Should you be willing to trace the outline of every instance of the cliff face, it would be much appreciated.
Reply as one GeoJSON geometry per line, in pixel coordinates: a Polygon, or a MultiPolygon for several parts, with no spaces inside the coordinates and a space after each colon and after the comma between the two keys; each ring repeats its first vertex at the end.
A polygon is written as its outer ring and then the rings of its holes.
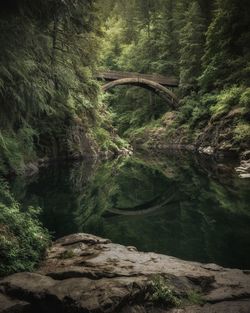
{"type": "Polygon", "coordinates": [[[109,240],[86,234],[75,234],[60,239],[54,243],[49,251],[46,259],[36,273],[20,273],[4,278],[0,281],[0,312],[98,312],[141,313],[154,312],[162,313],[166,312],[177,313],[191,312],[200,313],[213,312],[250,313],[250,272],[234,269],[226,269],[214,264],[204,264],[179,260],[173,257],[150,253],[138,252],[135,247],[127,247],[111,243],[109,240]]]}

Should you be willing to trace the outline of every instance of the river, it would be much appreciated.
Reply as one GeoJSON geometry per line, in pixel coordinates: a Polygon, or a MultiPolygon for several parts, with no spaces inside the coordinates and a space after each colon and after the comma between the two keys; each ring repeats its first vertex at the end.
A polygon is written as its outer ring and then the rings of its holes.
{"type": "Polygon", "coordinates": [[[41,169],[39,175],[29,178],[18,177],[10,183],[12,191],[24,210],[29,205],[42,207],[41,222],[49,229],[54,239],[75,232],[86,232],[109,238],[116,243],[135,246],[140,250],[149,251],[170,255],[183,259],[208,263],[216,263],[225,267],[250,269],[250,181],[238,178],[233,169],[231,162],[217,162],[194,155],[186,154],[175,154],[162,157],[146,157],[138,155],[131,157],[122,157],[112,161],[99,162],[87,161],[72,163],[57,163],[41,169]]]}

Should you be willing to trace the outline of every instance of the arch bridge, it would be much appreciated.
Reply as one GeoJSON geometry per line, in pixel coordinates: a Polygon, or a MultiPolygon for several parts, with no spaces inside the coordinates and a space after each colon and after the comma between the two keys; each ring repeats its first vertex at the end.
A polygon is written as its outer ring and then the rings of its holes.
{"type": "Polygon", "coordinates": [[[133,85],[148,89],[154,92],[164,99],[172,106],[176,109],[178,102],[178,98],[169,88],[178,88],[178,81],[173,77],[169,77],[157,74],[144,74],[132,72],[106,71],[100,72],[96,74],[96,78],[107,82],[102,87],[103,91],[105,92],[117,86],[124,85],[133,85]]]}

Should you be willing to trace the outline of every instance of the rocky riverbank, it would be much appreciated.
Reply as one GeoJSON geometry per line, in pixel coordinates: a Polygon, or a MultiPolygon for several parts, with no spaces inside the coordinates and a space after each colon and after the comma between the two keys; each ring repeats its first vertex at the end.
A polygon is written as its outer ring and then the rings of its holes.
{"type": "Polygon", "coordinates": [[[228,113],[223,115],[213,116],[208,120],[201,121],[195,127],[185,123],[181,124],[178,122],[179,112],[168,112],[159,119],[157,123],[147,126],[132,133],[130,139],[134,147],[144,151],[156,153],[164,153],[172,149],[175,150],[183,150],[196,151],[201,154],[210,155],[218,157],[231,157],[238,158],[247,151],[249,150],[250,146],[249,135],[237,135],[237,126],[240,119],[247,118],[240,109],[231,109],[228,113]]]}
{"type": "Polygon", "coordinates": [[[84,155],[86,156],[80,155],[74,157],[70,157],[66,156],[67,157],[50,158],[46,157],[38,159],[35,161],[25,164],[23,176],[30,177],[37,174],[38,173],[40,168],[49,166],[49,165],[53,163],[66,162],[78,161],[85,160],[93,162],[108,160],[109,160],[122,156],[129,156],[133,155],[133,148],[131,147],[127,148],[123,147],[124,148],[113,150],[115,151],[108,150],[104,152],[105,151],[98,151],[98,153],[91,153],[84,155]]]}
{"type": "Polygon", "coordinates": [[[48,252],[47,258],[35,273],[19,273],[0,279],[0,312],[71,312],[95,312],[144,313],[148,312],[163,313],[167,312],[176,313],[206,313],[210,312],[219,313],[225,312],[230,313],[250,313],[250,271],[244,271],[236,269],[226,269],[214,264],[205,264],[183,261],[173,257],[150,253],[138,252],[135,247],[127,247],[109,242],[109,240],[86,234],[75,234],[57,240],[48,252]]]}

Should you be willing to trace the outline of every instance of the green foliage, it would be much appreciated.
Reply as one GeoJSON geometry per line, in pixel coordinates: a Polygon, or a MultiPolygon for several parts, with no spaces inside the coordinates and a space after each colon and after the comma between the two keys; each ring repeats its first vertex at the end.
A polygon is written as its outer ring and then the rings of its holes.
{"type": "Polygon", "coordinates": [[[204,303],[204,299],[203,301],[202,297],[201,293],[200,293],[196,291],[192,290],[188,292],[187,297],[187,301],[189,304],[196,305],[203,305],[204,303]]]}
{"type": "Polygon", "coordinates": [[[28,125],[24,125],[20,128],[16,132],[8,130],[4,130],[0,131],[0,158],[1,162],[0,167],[0,174],[6,174],[10,169],[15,172],[19,174],[23,173],[25,164],[33,160],[37,157],[36,152],[36,148],[34,142],[37,137],[37,132],[32,128],[28,125]]]}
{"type": "Polygon", "coordinates": [[[250,142],[250,127],[249,123],[241,121],[234,129],[234,139],[237,143],[244,142],[250,142]]]}
{"type": "Polygon", "coordinates": [[[177,69],[176,47],[173,16],[175,8],[175,4],[172,0],[162,1],[145,1],[137,0],[135,1],[130,1],[124,5],[123,1],[113,2],[114,9],[110,11],[110,15],[106,22],[106,36],[103,47],[104,51],[103,58],[103,64],[110,68],[127,70],[141,72],[156,72],[174,74],[177,69]]]}
{"type": "Polygon", "coordinates": [[[224,114],[228,112],[232,107],[237,105],[239,104],[239,100],[242,92],[242,89],[237,87],[231,87],[233,88],[222,91],[217,97],[217,100],[215,104],[210,108],[212,114],[215,115],[215,116],[224,114]]]}
{"type": "Polygon", "coordinates": [[[125,148],[129,146],[128,145],[127,141],[121,138],[115,134],[111,135],[110,131],[107,130],[103,127],[97,127],[92,130],[93,134],[93,136],[98,144],[98,145],[103,152],[109,151],[118,152],[121,148],[125,148]]]}
{"type": "Polygon", "coordinates": [[[192,118],[193,113],[196,108],[198,108],[197,104],[197,99],[190,97],[191,98],[186,98],[180,103],[182,104],[180,108],[180,113],[178,117],[179,119],[179,123],[182,123],[188,121],[192,118]]]}
{"type": "Polygon", "coordinates": [[[168,280],[163,277],[159,275],[158,275],[153,278],[151,282],[152,290],[151,300],[155,302],[167,304],[171,306],[178,307],[180,306],[182,302],[180,298],[176,295],[176,293],[170,284],[168,280]]]}
{"type": "Polygon", "coordinates": [[[195,94],[191,94],[191,96],[186,97],[181,100],[179,113],[177,117],[177,125],[182,125],[183,123],[187,123],[189,124],[191,128],[200,127],[204,126],[204,122],[207,122],[211,115],[210,108],[215,102],[217,98],[217,96],[212,94],[207,94],[200,96],[195,94]]]}
{"type": "Polygon", "coordinates": [[[216,263],[226,267],[239,268],[248,268],[250,252],[250,205],[249,181],[228,174],[231,170],[234,175],[233,167],[225,162],[223,169],[212,158],[206,159],[183,152],[179,153],[158,154],[150,157],[148,153],[143,153],[138,157],[121,157],[105,162],[86,161],[41,169],[41,175],[34,180],[17,177],[13,185],[13,191],[21,203],[36,204],[43,205],[43,213],[41,217],[47,227],[54,233],[57,238],[75,232],[88,232],[122,244],[135,246],[141,251],[155,251],[162,254],[172,255],[187,260],[194,260],[204,263],[216,263]],[[116,208],[133,211],[133,216],[110,213],[116,208]],[[156,205],[156,210],[152,212],[135,212],[140,209],[145,210],[156,205]],[[164,240],[155,240],[155,238],[164,238],[164,240]]]}
{"type": "Polygon", "coordinates": [[[239,105],[248,109],[250,109],[250,89],[249,87],[247,88],[244,90],[243,90],[239,100],[239,105]]]}
{"type": "Polygon", "coordinates": [[[110,137],[110,136],[109,132],[104,129],[100,128],[98,128],[98,130],[96,132],[97,141],[100,143],[100,148],[101,146],[102,150],[107,151],[111,150],[112,151],[117,151],[118,149],[117,145],[112,140],[110,137]]]}
{"type": "Polygon", "coordinates": [[[19,205],[10,193],[6,182],[0,179],[0,256],[1,260],[0,267],[0,276],[7,275],[15,272],[24,271],[32,271],[42,258],[50,242],[48,232],[45,230],[37,219],[40,209],[32,207],[28,207],[26,211],[22,211],[19,205]]]}
{"type": "Polygon", "coordinates": [[[200,7],[197,1],[192,1],[189,6],[189,8],[185,14],[185,26],[181,29],[180,38],[180,86],[183,94],[189,94],[193,90],[197,90],[198,84],[198,78],[201,73],[201,60],[203,53],[204,40],[205,26],[205,21],[202,15],[200,7]]]}
{"type": "Polygon", "coordinates": [[[8,133],[3,131],[0,131],[0,161],[1,159],[0,168],[0,173],[8,174],[7,173],[10,167],[14,171],[18,172],[22,172],[22,171],[24,167],[24,158],[22,152],[21,152],[24,147],[25,146],[21,146],[14,134],[12,136],[8,133]]]}
{"type": "Polygon", "coordinates": [[[189,96],[187,96],[181,100],[178,114],[175,123],[172,127],[176,128],[181,127],[185,124],[189,125],[190,128],[194,133],[205,127],[210,119],[215,120],[223,117],[231,111],[236,110],[239,117],[234,119],[234,127],[232,124],[232,132],[236,141],[248,141],[248,133],[249,131],[247,127],[248,123],[247,119],[248,105],[250,100],[249,89],[243,86],[233,86],[230,88],[224,88],[221,92],[213,93],[198,94],[194,93],[189,96]]]}
{"type": "Polygon", "coordinates": [[[197,290],[191,290],[187,292],[186,296],[179,296],[171,284],[169,280],[159,275],[157,275],[152,278],[151,282],[152,290],[151,300],[157,303],[169,305],[175,307],[181,307],[187,305],[202,305],[204,304],[204,300],[202,299],[202,295],[201,293],[196,291],[197,290]]]}
{"type": "Polygon", "coordinates": [[[18,173],[23,170],[24,164],[37,158],[46,156],[50,157],[67,156],[72,154],[72,146],[76,154],[81,148],[81,141],[72,142],[72,129],[83,128],[89,136],[93,127],[102,127],[100,120],[106,120],[107,111],[100,104],[99,96],[100,88],[93,74],[99,58],[99,48],[101,35],[100,13],[97,9],[97,0],[78,0],[73,2],[69,0],[59,1],[40,1],[38,5],[34,5],[29,1],[16,2],[11,6],[1,5],[2,9],[0,16],[0,41],[1,45],[0,58],[0,113],[1,133],[0,145],[1,171],[13,170],[18,173]]]}
{"type": "Polygon", "coordinates": [[[248,29],[249,23],[250,5],[249,1],[225,0],[218,0],[216,3],[216,10],[206,35],[206,47],[203,59],[203,64],[204,70],[201,76],[200,81],[202,88],[206,90],[210,90],[213,88],[221,88],[237,83],[242,83],[245,85],[249,85],[249,70],[250,42],[249,44],[250,34],[248,29]]]}
{"type": "MultiPolygon", "coordinates": [[[[105,34],[103,48],[103,65],[111,69],[149,73],[160,73],[169,76],[180,76],[181,85],[183,93],[189,93],[193,90],[197,90],[197,80],[201,72],[200,60],[203,52],[206,26],[205,25],[204,13],[196,1],[189,2],[184,0],[176,2],[171,0],[161,1],[146,1],[137,0],[129,2],[126,7],[122,1],[113,2],[114,8],[110,13],[105,25],[105,34]]],[[[147,91],[136,88],[121,88],[114,91],[113,97],[109,99],[111,109],[115,112],[115,124],[120,134],[127,136],[136,130],[160,118],[169,108],[166,102],[147,91]]],[[[194,120],[198,120],[208,113],[202,108],[200,113],[197,107],[194,114],[194,120]]]]}
{"type": "Polygon", "coordinates": [[[74,257],[75,255],[74,251],[72,250],[65,250],[64,252],[60,254],[59,258],[62,259],[69,259],[74,257]]]}
{"type": "MultiPolygon", "coordinates": [[[[189,1],[185,0],[147,1],[136,0],[127,2],[109,0],[115,6],[106,17],[102,64],[110,69],[148,73],[160,73],[168,76],[175,75],[179,80],[180,88],[176,93],[181,97],[175,125],[173,129],[186,124],[194,132],[199,133],[207,124],[210,118],[214,119],[221,118],[232,109],[242,107],[247,111],[249,107],[249,59],[250,53],[249,22],[250,6],[247,1],[227,0],[210,1],[198,0],[189,1]]],[[[110,107],[115,114],[115,122],[120,134],[131,137],[130,134],[137,134],[136,128],[142,130],[153,125],[152,121],[157,120],[169,109],[165,102],[150,94],[137,88],[115,90],[113,96],[109,98],[110,107]]]]}

